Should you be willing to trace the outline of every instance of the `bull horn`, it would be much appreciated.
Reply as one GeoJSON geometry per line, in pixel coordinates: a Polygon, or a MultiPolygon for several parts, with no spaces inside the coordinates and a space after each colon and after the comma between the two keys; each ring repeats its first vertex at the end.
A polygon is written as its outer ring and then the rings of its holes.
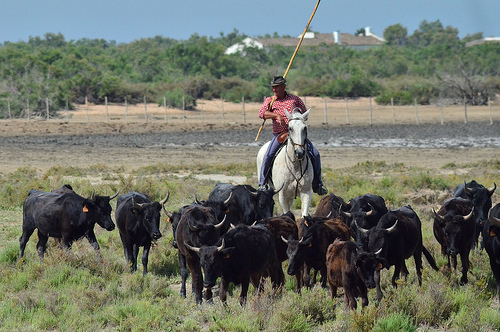
{"type": "Polygon", "coordinates": [[[223,203],[225,205],[229,204],[230,201],[232,196],[232,190],[229,196],[223,203]]]}
{"type": "Polygon", "coordinates": [[[109,200],[111,200],[118,196],[118,195],[120,191],[119,189],[114,195],[110,196],[109,200]]]}
{"type": "Polygon", "coordinates": [[[224,239],[222,239],[222,243],[221,246],[217,247],[217,251],[219,252],[224,249],[225,245],[225,243],[224,239]]]}
{"type": "Polygon", "coordinates": [[[472,216],[474,211],[474,207],[472,207],[471,212],[467,215],[463,216],[464,221],[465,221],[469,220],[472,216]]]}
{"type": "Polygon", "coordinates": [[[436,218],[442,221],[445,221],[445,218],[438,213],[436,212],[434,208],[432,208],[432,210],[436,218]]]}
{"type": "Polygon", "coordinates": [[[253,224],[250,226],[254,226],[257,225],[258,220],[255,220],[253,224]]]}
{"type": "Polygon", "coordinates": [[[363,228],[358,225],[356,220],[354,220],[355,225],[359,231],[365,235],[368,235],[369,231],[368,229],[363,228]]]}
{"type": "Polygon", "coordinates": [[[160,203],[163,207],[165,205],[169,198],[170,192],[170,190],[168,190],[167,194],[164,200],[160,201],[160,203]]]}
{"type": "Polygon", "coordinates": [[[366,212],[365,216],[369,216],[373,214],[374,210],[373,206],[372,205],[368,203],[368,204],[370,207],[370,211],[366,212]]]}
{"type": "Polygon", "coordinates": [[[93,201],[95,201],[95,188],[92,192],[90,200],[91,199],[93,201]]]}
{"type": "Polygon", "coordinates": [[[286,239],[282,236],[281,237],[281,238],[283,242],[288,244],[288,240],[286,239]]]}
{"type": "Polygon", "coordinates": [[[230,229],[235,229],[236,228],[234,224],[230,223],[230,229]]]}
{"type": "Polygon", "coordinates": [[[214,225],[215,229],[218,229],[222,227],[224,223],[226,218],[226,214],[225,213],[223,220],[219,223],[214,225]]]}
{"type": "Polygon", "coordinates": [[[170,218],[172,217],[172,213],[169,213],[166,209],[164,205],[162,205],[162,209],[166,215],[170,218]]]}
{"type": "Polygon", "coordinates": [[[191,246],[186,243],[183,245],[188,248],[190,250],[194,252],[198,253],[200,252],[200,248],[194,247],[191,246]]]}
{"type": "Polygon", "coordinates": [[[381,247],[380,249],[375,252],[374,254],[377,255],[381,253],[382,249],[381,247]]]}
{"type": "Polygon", "coordinates": [[[332,212],[331,210],[325,218],[329,219],[332,214],[332,212]]]}
{"type": "Polygon", "coordinates": [[[496,186],[497,188],[495,181],[494,183],[494,187],[490,189],[488,189],[489,195],[490,196],[493,194],[496,189],[496,186]]]}
{"type": "Polygon", "coordinates": [[[464,179],[464,190],[467,194],[471,195],[469,194],[472,194],[473,189],[472,188],[468,188],[466,185],[466,181],[464,179]]]}
{"type": "Polygon", "coordinates": [[[199,199],[195,196],[194,200],[196,204],[201,205],[202,205],[201,201],[199,201],[199,199]]]}
{"type": "Polygon", "coordinates": [[[397,218],[393,226],[390,227],[385,230],[389,233],[393,231],[394,231],[394,228],[395,230],[397,223],[398,225],[398,220],[397,218]]]}
{"type": "Polygon", "coordinates": [[[250,190],[246,187],[245,187],[248,192],[251,196],[256,197],[258,196],[258,191],[254,191],[250,190]]]}
{"type": "Polygon", "coordinates": [[[137,206],[138,208],[142,209],[145,203],[136,203],[134,197],[136,195],[132,195],[132,205],[133,207],[137,206]]]}
{"type": "Polygon", "coordinates": [[[190,230],[194,232],[195,230],[196,232],[198,228],[197,227],[192,225],[189,219],[187,222],[190,230]]]}
{"type": "Polygon", "coordinates": [[[351,217],[353,215],[351,213],[343,211],[339,209],[342,214],[347,217],[351,217]]]}
{"type": "Polygon", "coordinates": [[[497,218],[491,214],[491,210],[493,209],[490,209],[488,213],[488,218],[491,223],[495,226],[500,227],[500,218],[497,218]]]}
{"type": "Polygon", "coordinates": [[[301,237],[301,238],[298,243],[299,244],[303,243],[304,237],[301,237]]]}

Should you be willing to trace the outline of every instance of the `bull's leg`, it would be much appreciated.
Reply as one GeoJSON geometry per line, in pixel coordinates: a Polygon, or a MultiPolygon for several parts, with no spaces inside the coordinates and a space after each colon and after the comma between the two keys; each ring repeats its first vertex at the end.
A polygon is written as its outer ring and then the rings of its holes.
{"type": "Polygon", "coordinates": [[[202,302],[203,280],[201,267],[198,259],[194,259],[192,258],[189,260],[187,260],[188,267],[192,277],[192,282],[193,290],[195,295],[195,299],[197,304],[201,304],[202,302]]]}
{"type": "Polygon", "coordinates": [[[179,251],[178,253],[178,257],[181,271],[181,284],[180,295],[185,298],[186,296],[186,281],[188,277],[189,273],[187,268],[186,265],[186,260],[184,255],[179,251]]]}
{"type": "Polygon", "coordinates": [[[324,288],[326,288],[327,270],[325,264],[320,270],[320,276],[321,274],[320,280],[321,286],[324,288]]]}
{"type": "Polygon", "coordinates": [[[374,273],[374,280],[376,285],[376,289],[377,299],[380,300],[382,299],[382,293],[380,285],[380,271],[378,268],[374,273]]]}
{"type": "Polygon", "coordinates": [[[357,284],[359,289],[360,295],[362,299],[362,306],[363,308],[367,306],[369,304],[368,295],[368,290],[364,281],[360,279],[360,280],[357,281],[357,284]]]}
{"type": "Polygon", "coordinates": [[[143,272],[143,277],[147,274],[147,270],[149,251],[150,251],[151,243],[147,243],[144,245],[142,258],[143,272]]]}
{"type": "Polygon", "coordinates": [[[355,310],[357,309],[357,303],[355,298],[353,294],[353,290],[349,287],[344,287],[344,304],[347,311],[349,308],[355,310]]]}
{"type": "Polygon", "coordinates": [[[422,284],[422,253],[423,252],[419,251],[414,254],[414,258],[415,262],[416,270],[419,286],[423,285],[422,284]]]}
{"type": "Polygon", "coordinates": [[[227,293],[229,285],[229,283],[222,275],[221,280],[219,293],[219,297],[221,301],[221,302],[225,304],[227,300],[227,293]]]}
{"type": "Polygon", "coordinates": [[[134,271],[138,270],[137,269],[137,262],[139,250],[139,246],[137,244],[133,244],[132,249],[133,261],[134,271]]]}
{"type": "Polygon", "coordinates": [[[44,257],[44,254],[46,249],[46,245],[48,240],[48,236],[45,235],[38,231],[38,236],[39,240],[37,244],[37,251],[40,258],[41,259],[45,258],[44,257]]]}
{"type": "Polygon", "coordinates": [[[467,284],[468,282],[467,273],[469,269],[469,260],[468,255],[469,257],[469,251],[465,251],[467,252],[461,252],[460,254],[462,265],[462,275],[460,280],[460,284],[463,285],[467,284]]]}
{"type": "Polygon", "coordinates": [[[243,280],[241,284],[241,291],[239,301],[241,306],[244,306],[246,303],[247,296],[249,285],[249,280],[247,279],[245,280],[243,280]]]}
{"type": "Polygon", "coordinates": [[[337,288],[334,283],[329,281],[330,291],[332,299],[336,298],[337,294],[337,288]]]}
{"type": "Polygon", "coordinates": [[[403,265],[405,265],[404,260],[402,261],[404,262],[397,262],[394,266],[394,273],[392,279],[392,285],[395,287],[397,287],[396,280],[399,279],[400,275],[403,265]]]}
{"type": "Polygon", "coordinates": [[[299,294],[300,294],[302,286],[302,271],[298,271],[295,275],[296,283],[296,289],[299,294]]]}
{"type": "Polygon", "coordinates": [[[208,302],[213,303],[213,298],[212,300],[213,295],[212,288],[210,287],[206,287],[205,290],[205,300],[208,302]]]}
{"type": "Polygon", "coordinates": [[[311,267],[306,265],[304,262],[303,274],[303,278],[304,286],[311,288],[310,273],[311,267]]]}
{"type": "Polygon", "coordinates": [[[23,232],[19,240],[20,245],[19,254],[18,260],[20,260],[24,255],[25,248],[27,243],[29,239],[33,233],[35,229],[36,228],[27,227],[23,227],[23,232]]]}
{"type": "Polygon", "coordinates": [[[85,235],[89,242],[97,253],[100,258],[99,252],[100,248],[98,243],[93,229],[89,229],[85,235]]]}

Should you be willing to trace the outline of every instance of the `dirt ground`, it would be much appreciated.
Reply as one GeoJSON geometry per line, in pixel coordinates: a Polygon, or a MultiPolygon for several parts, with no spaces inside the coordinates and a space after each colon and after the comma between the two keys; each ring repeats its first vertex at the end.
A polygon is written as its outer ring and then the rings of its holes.
{"type": "MultiPolygon", "coordinates": [[[[145,117],[145,105],[126,106],[127,117],[123,117],[124,105],[113,105],[81,106],[48,121],[43,118],[0,120],[0,173],[10,173],[21,167],[32,167],[43,173],[52,166],[86,166],[98,164],[121,166],[126,170],[159,163],[174,164],[186,164],[255,163],[255,158],[261,145],[271,137],[271,123],[266,123],[259,139],[255,142],[256,135],[262,122],[256,115],[260,104],[255,103],[242,105],[212,101],[200,101],[197,109],[188,114],[183,110],[170,109],[164,115],[165,109],[156,105],[147,105],[148,117],[145,117]]],[[[422,107],[418,125],[415,121],[415,112],[413,108],[396,109],[373,106],[373,118],[366,118],[369,100],[349,102],[350,122],[346,123],[346,102],[329,100],[326,113],[327,101],[319,98],[308,98],[305,103],[317,110],[312,112],[309,121],[309,137],[321,153],[322,165],[334,169],[348,167],[367,161],[382,161],[438,169],[449,163],[466,163],[481,160],[500,159],[500,111],[495,104],[492,111],[487,107],[468,110],[468,124],[463,121],[463,111],[460,107],[448,108],[443,112],[438,108],[422,107]],[[450,145],[432,145],[436,141],[454,143],[450,145]],[[412,142],[423,139],[430,143],[416,145],[412,142]],[[398,145],[386,144],[384,140],[403,142],[398,145]],[[441,124],[443,113],[445,121],[441,124]]]]}
{"type": "MultiPolygon", "coordinates": [[[[188,130],[157,125],[130,124],[126,125],[116,124],[95,123],[86,125],[48,122],[35,123],[37,131],[25,131],[26,123],[0,122],[0,173],[10,173],[21,167],[35,168],[42,173],[53,166],[86,166],[100,164],[111,166],[121,166],[128,170],[159,163],[174,164],[187,164],[254,163],[259,147],[270,137],[270,124],[257,143],[253,142],[259,126],[253,125],[233,127],[226,129],[202,126],[194,127],[188,130]]],[[[465,130],[463,125],[448,125],[443,128],[437,125],[415,126],[394,126],[351,127],[347,128],[313,127],[309,129],[309,136],[316,145],[322,156],[322,165],[333,169],[348,167],[367,161],[384,161],[389,164],[396,163],[438,169],[449,163],[468,163],[480,160],[500,159],[500,150],[498,146],[437,148],[385,147],[332,147],[322,144],[322,138],[342,136],[342,140],[349,141],[354,138],[361,141],[389,137],[410,136],[443,138],[457,136],[465,130]]],[[[500,126],[469,124],[467,130],[468,135],[493,135],[500,136],[500,126]]]]}

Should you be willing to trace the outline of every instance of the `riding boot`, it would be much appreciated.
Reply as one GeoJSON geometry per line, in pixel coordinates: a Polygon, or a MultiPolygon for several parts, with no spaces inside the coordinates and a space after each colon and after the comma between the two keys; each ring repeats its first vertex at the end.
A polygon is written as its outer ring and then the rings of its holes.
{"type": "Polygon", "coordinates": [[[321,164],[320,155],[318,151],[310,141],[311,140],[307,140],[308,146],[308,152],[313,168],[314,175],[312,185],[313,192],[319,195],[325,195],[329,192],[323,184],[321,177],[321,164]]]}

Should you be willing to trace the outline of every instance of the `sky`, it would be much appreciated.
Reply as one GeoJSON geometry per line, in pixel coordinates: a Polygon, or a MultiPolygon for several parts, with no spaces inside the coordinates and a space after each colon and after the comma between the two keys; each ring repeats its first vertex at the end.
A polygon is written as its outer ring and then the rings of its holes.
{"type": "MultiPolygon", "coordinates": [[[[255,37],[275,34],[297,36],[301,36],[318,0],[132,0],[0,0],[0,43],[26,41],[31,37],[42,36],[46,33],[61,33],[67,41],[85,38],[96,39],[126,43],[143,38],[161,36],[184,41],[194,34],[210,37],[219,37],[222,32],[225,36],[236,29],[239,33],[255,37]]],[[[398,23],[407,28],[409,36],[413,33],[424,19],[428,22],[440,21],[444,27],[450,26],[458,29],[460,38],[479,32],[483,32],[484,37],[500,37],[500,0],[322,0],[310,25],[310,30],[322,33],[337,31],[354,34],[360,28],[370,27],[373,33],[382,37],[385,28],[398,23]]]]}

